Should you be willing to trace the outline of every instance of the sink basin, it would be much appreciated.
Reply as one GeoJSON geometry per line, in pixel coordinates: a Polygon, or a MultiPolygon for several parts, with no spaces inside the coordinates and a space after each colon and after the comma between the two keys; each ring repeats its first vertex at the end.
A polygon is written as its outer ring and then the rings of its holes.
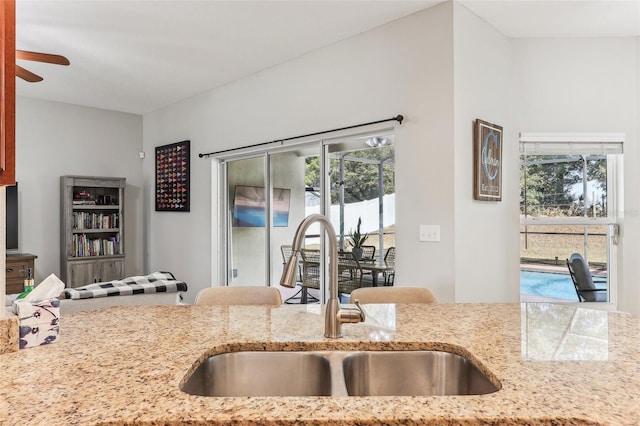
{"type": "Polygon", "coordinates": [[[343,359],[343,368],[347,391],[350,396],[418,396],[441,395],[475,395],[496,392],[498,388],[466,358],[449,352],[431,351],[368,351],[352,353],[343,359]]]}
{"type": "Polygon", "coordinates": [[[211,357],[198,367],[182,387],[183,391],[193,395],[222,397],[228,396],[331,396],[331,373],[329,360],[321,355],[309,352],[246,352],[222,353],[211,357]]]}
{"type": "Polygon", "coordinates": [[[337,397],[360,396],[411,396],[488,394],[497,391],[500,387],[495,385],[466,358],[449,352],[429,351],[318,351],[272,352],[246,351],[214,355],[203,362],[186,381],[181,390],[192,395],[220,397],[275,396],[330,396],[337,397]]]}

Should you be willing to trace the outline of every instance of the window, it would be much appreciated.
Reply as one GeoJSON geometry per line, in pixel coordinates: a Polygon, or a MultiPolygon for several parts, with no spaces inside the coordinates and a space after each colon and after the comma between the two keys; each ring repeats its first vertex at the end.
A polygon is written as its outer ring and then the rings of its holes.
{"type": "Polygon", "coordinates": [[[610,303],[615,303],[615,247],[618,229],[618,214],[622,212],[619,191],[621,179],[623,135],[533,135],[522,134],[520,140],[521,153],[520,172],[521,195],[520,199],[521,281],[521,297],[522,301],[551,299],[557,301],[578,302],[578,297],[568,272],[566,261],[573,253],[580,253],[586,260],[595,279],[606,281],[606,285],[597,288],[607,288],[607,298],[610,303]]]}

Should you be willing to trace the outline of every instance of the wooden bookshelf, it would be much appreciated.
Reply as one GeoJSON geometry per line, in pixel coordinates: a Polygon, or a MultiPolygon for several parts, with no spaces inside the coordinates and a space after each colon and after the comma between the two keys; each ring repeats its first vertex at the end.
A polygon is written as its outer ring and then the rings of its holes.
{"type": "Polygon", "coordinates": [[[77,287],[92,283],[122,278],[124,274],[125,259],[124,240],[124,191],[126,184],[126,178],[74,176],[61,176],[61,279],[69,287],[77,287]]]}

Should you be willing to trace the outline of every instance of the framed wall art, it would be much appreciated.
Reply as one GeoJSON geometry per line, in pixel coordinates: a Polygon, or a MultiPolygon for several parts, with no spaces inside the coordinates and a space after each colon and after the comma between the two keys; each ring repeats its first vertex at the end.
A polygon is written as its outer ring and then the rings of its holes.
{"type": "Polygon", "coordinates": [[[502,189],[501,181],[502,177],[502,161],[503,129],[501,126],[478,119],[476,119],[474,125],[474,136],[473,140],[474,150],[474,199],[484,201],[501,201],[502,189]]]}
{"type": "MultiPolygon", "coordinates": [[[[233,203],[232,220],[233,227],[264,227],[266,222],[266,196],[264,187],[256,187],[252,186],[236,185],[233,203]]],[[[278,188],[273,188],[272,214],[274,227],[287,227],[288,223],[291,191],[290,189],[278,188]]]]}
{"type": "Polygon", "coordinates": [[[156,173],[155,182],[155,211],[161,211],[190,212],[190,141],[187,140],[167,145],[155,147],[155,167],[156,173]]]}

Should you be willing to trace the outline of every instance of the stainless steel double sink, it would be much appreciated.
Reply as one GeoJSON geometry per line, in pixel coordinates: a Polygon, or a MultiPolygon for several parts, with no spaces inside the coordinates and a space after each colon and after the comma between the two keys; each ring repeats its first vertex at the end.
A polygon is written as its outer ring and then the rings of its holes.
{"type": "Polygon", "coordinates": [[[184,383],[181,390],[192,395],[219,397],[273,396],[419,396],[442,395],[475,395],[493,393],[500,389],[500,383],[494,383],[467,358],[450,352],[434,351],[317,351],[275,352],[245,351],[219,354],[206,359],[184,383]]]}

